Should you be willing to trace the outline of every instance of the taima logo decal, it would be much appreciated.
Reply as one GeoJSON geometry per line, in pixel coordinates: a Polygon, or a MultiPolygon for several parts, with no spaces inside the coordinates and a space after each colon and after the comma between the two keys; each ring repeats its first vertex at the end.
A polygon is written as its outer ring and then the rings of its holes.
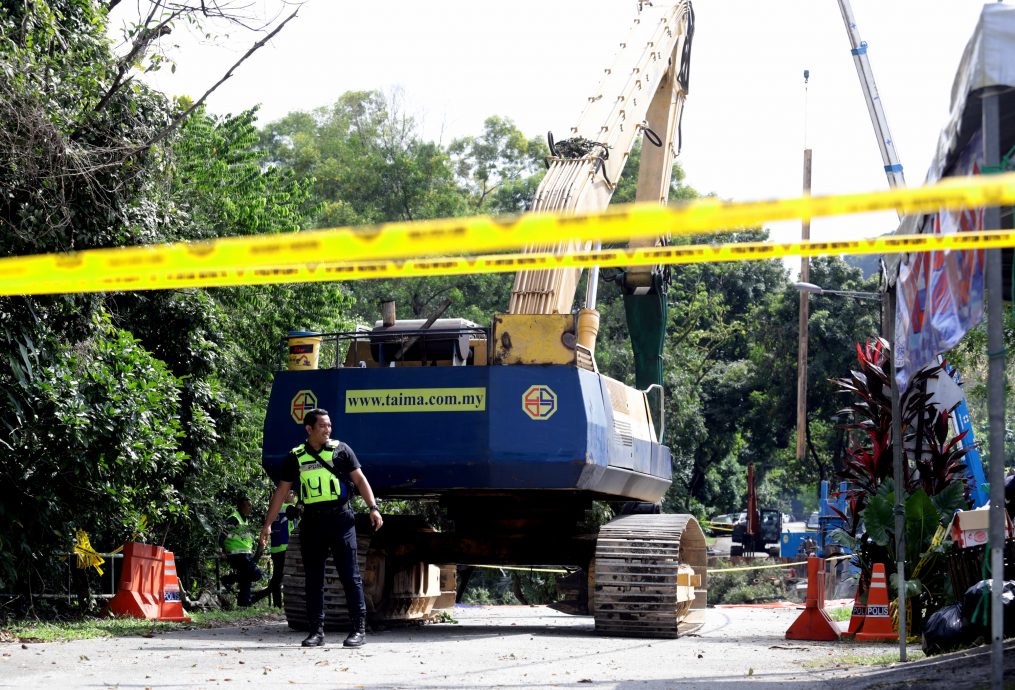
{"type": "Polygon", "coordinates": [[[557,411],[557,395],[547,385],[536,385],[529,387],[522,395],[522,409],[532,420],[547,420],[557,411]]]}
{"type": "Polygon", "coordinates": [[[291,402],[291,417],[297,424],[302,424],[305,412],[318,407],[318,402],[316,395],[310,390],[300,390],[294,397],[291,402]]]}

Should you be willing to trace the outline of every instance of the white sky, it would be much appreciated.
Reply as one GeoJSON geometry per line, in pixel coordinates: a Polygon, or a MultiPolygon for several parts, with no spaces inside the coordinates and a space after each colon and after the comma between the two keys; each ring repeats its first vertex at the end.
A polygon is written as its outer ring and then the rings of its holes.
{"type": "MultiPolygon", "coordinates": [[[[290,112],[330,104],[346,90],[402,91],[406,109],[422,119],[424,135],[434,140],[481,133],[483,119],[491,115],[509,116],[527,136],[542,136],[549,129],[562,139],[581,112],[636,13],[636,0],[518,0],[495,2],[395,0],[353,3],[340,0],[309,0],[282,33],[252,58],[208,100],[213,113],[236,112],[260,103],[262,123],[290,112]]],[[[737,201],[800,195],[803,147],[813,148],[813,193],[826,194],[887,189],[887,181],[836,0],[696,0],[689,94],[683,121],[683,150],[679,158],[691,187],[737,201]],[[806,100],[802,70],[811,70],[806,100]]],[[[976,0],[852,0],[853,9],[909,185],[921,184],[948,113],[952,78],[983,4],[976,0]]],[[[228,46],[198,46],[182,35],[176,75],[159,74],[153,83],[170,94],[200,95],[255,39],[235,33],[228,46]]],[[[814,239],[873,236],[896,228],[894,212],[837,219],[814,219],[811,232],[814,239]]],[[[778,241],[799,237],[799,222],[771,225],[778,241]]]]}

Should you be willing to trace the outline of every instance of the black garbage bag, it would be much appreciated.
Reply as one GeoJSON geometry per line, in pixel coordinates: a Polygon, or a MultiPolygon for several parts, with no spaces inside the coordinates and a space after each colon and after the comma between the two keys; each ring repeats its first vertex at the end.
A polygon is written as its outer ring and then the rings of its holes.
{"type": "Polygon", "coordinates": [[[962,605],[954,604],[938,610],[927,619],[922,636],[922,647],[925,654],[929,656],[964,648],[973,645],[979,637],[977,630],[962,617],[962,605]]]}
{"type": "MultiPolygon", "coordinates": [[[[962,597],[961,610],[963,619],[967,621],[977,634],[989,640],[990,624],[990,602],[991,580],[982,580],[969,588],[962,597]]],[[[1009,580],[1003,583],[1002,596],[1003,626],[1003,633],[1005,637],[1015,636],[1015,581],[1009,580]]]]}

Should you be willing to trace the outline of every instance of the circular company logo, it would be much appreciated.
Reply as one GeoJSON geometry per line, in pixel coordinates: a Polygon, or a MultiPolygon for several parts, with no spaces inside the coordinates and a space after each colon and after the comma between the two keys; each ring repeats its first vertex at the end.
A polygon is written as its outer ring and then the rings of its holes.
{"type": "Polygon", "coordinates": [[[317,408],[318,402],[316,395],[310,390],[300,390],[294,397],[291,402],[291,417],[298,424],[302,423],[305,412],[317,408]]]}
{"type": "Polygon", "coordinates": [[[547,385],[533,385],[524,392],[522,398],[522,406],[524,413],[534,420],[547,420],[557,411],[557,395],[547,385]]]}

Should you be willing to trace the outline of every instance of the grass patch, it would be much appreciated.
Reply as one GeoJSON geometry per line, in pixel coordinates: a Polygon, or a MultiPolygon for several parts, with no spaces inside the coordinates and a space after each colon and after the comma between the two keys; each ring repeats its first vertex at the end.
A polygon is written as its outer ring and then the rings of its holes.
{"type": "MultiPolygon", "coordinates": [[[[804,663],[804,667],[814,669],[838,667],[872,667],[887,666],[899,661],[898,649],[892,652],[861,654],[849,654],[833,658],[811,660],[804,663]]],[[[925,658],[923,651],[907,649],[907,663],[925,658]]]]}
{"type": "Polygon", "coordinates": [[[111,637],[136,636],[150,636],[155,633],[200,628],[213,628],[241,624],[253,624],[283,620],[283,614],[270,609],[249,608],[226,611],[199,611],[187,612],[193,619],[191,623],[161,622],[130,618],[86,618],[67,621],[22,621],[13,623],[0,630],[0,640],[16,640],[22,642],[49,642],[111,637]]]}
{"type": "Polygon", "coordinates": [[[833,620],[840,622],[849,621],[852,616],[852,606],[845,607],[840,607],[832,609],[826,609],[826,611],[833,620]]]}

